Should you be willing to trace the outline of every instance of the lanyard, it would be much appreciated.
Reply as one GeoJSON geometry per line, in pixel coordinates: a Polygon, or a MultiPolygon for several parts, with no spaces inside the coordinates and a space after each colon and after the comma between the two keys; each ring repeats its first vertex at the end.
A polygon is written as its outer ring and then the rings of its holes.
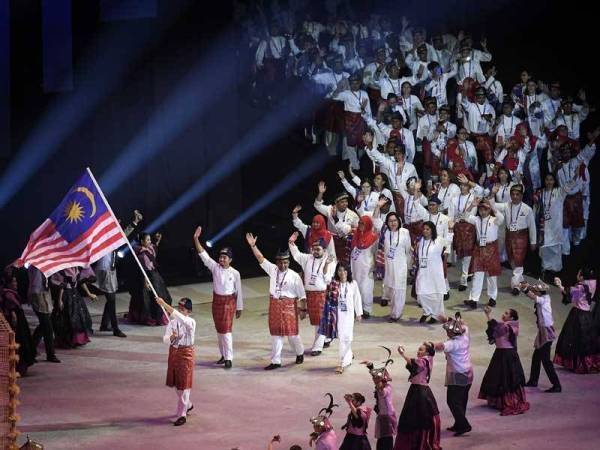
{"type": "Polygon", "coordinates": [[[414,208],[414,204],[415,202],[414,197],[415,196],[411,195],[409,196],[409,200],[405,206],[405,215],[406,217],[410,217],[412,216],[412,212],[414,208]],[[408,205],[410,202],[410,206],[411,204],[410,210],[408,209],[408,205]],[[412,202],[411,200],[412,198],[412,202]]]}
{"type": "Polygon", "coordinates": [[[487,238],[487,232],[489,225],[490,220],[490,216],[488,216],[485,228],[485,232],[483,229],[483,219],[480,220],[480,237],[487,238]]]}
{"type": "MultiPolygon", "coordinates": [[[[316,258],[313,257],[313,260],[311,270],[311,276],[315,276],[313,275],[315,274],[314,267],[315,264],[316,258]]],[[[321,261],[317,269],[317,274],[319,273],[323,264],[323,258],[319,258],[321,259],[321,261]]],[[[287,271],[286,272],[287,274],[287,271]]]]}
{"type": "Polygon", "coordinates": [[[423,256],[424,243],[425,239],[424,238],[422,244],[421,242],[420,254],[420,258],[422,258],[424,255],[427,259],[429,250],[431,244],[431,240],[428,240],[428,243],[425,255],[424,254],[423,256]]]}
{"type": "Polygon", "coordinates": [[[345,283],[340,283],[340,289],[339,293],[340,299],[341,299],[345,300],[347,296],[348,284],[347,282],[343,282],[345,283]],[[342,296],[342,293],[342,284],[344,284],[344,292],[342,296]]]}
{"type": "Polygon", "coordinates": [[[396,231],[397,235],[397,238],[396,245],[392,245],[392,231],[390,228],[389,233],[389,238],[390,246],[394,248],[397,248],[399,244],[399,240],[400,236],[399,230],[396,231]]]}
{"type": "Polygon", "coordinates": [[[284,273],[283,271],[283,276],[281,280],[281,282],[279,282],[279,276],[280,272],[278,268],[277,270],[276,277],[276,294],[278,291],[280,296],[282,291],[284,281],[287,274],[287,269],[284,273]]]}
{"type": "Polygon", "coordinates": [[[513,131],[514,116],[511,116],[511,125],[509,130],[507,132],[505,124],[504,126],[505,130],[505,134],[513,135],[511,134],[513,134],[512,129],[513,131]]]}
{"type": "Polygon", "coordinates": [[[351,90],[350,92],[352,93],[354,97],[358,100],[359,106],[361,106],[360,103],[361,105],[362,94],[360,90],[357,92],[359,92],[358,96],[351,90]]]}
{"type": "Polygon", "coordinates": [[[394,93],[395,94],[397,95],[396,87],[395,86],[392,82],[392,80],[388,77],[387,79],[390,85],[391,86],[394,93]]]}
{"type": "Polygon", "coordinates": [[[485,114],[486,110],[486,105],[484,102],[483,107],[483,112],[480,110],[479,105],[478,103],[475,103],[476,108],[477,107],[480,117],[481,117],[485,114]]]}
{"type": "Polygon", "coordinates": [[[552,199],[552,191],[550,191],[548,197],[549,199],[547,203],[546,204],[545,198],[546,194],[545,196],[546,191],[544,191],[542,195],[542,199],[543,207],[544,212],[549,211],[550,211],[552,199]]]}
{"type": "Polygon", "coordinates": [[[442,198],[442,205],[444,205],[446,196],[447,196],[449,190],[449,186],[444,189],[446,189],[444,194],[442,198]]]}
{"type": "Polygon", "coordinates": [[[502,202],[503,202],[505,195],[506,190],[508,186],[508,182],[506,185],[505,184],[502,190],[501,196],[499,201],[502,202]]]}
{"type": "MultiPolygon", "coordinates": [[[[513,221],[513,205],[511,202],[510,207],[510,223],[516,223],[516,221],[513,221]]],[[[519,205],[519,207],[517,213],[517,221],[518,219],[522,205],[522,201],[519,205]]]]}
{"type": "Polygon", "coordinates": [[[371,196],[371,194],[367,195],[369,196],[366,196],[364,201],[363,202],[363,209],[364,211],[368,211],[369,210],[368,205],[369,207],[369,200],[371,196]]]}
{"type": "MultiPolygon", "coordinates": [[[[439,222],[440,216],[440,215],[438,212],[437,217],[435,223],[436,228],[438,223],[439,222]]],[[[429,216],[429,221],[433,221],[430,219],[432,219],[432,215],[430,213],[429,216]]]]}
{"type": "Polygon", "coordinates": [[[468,204],[469,200],[471,196],[471,194],[470,192],[466,199],[464,207],[462,211],[461,210],[460,206],[462,194],[458,197],[458,209],[459,213],[464,213],[468,204]]]}

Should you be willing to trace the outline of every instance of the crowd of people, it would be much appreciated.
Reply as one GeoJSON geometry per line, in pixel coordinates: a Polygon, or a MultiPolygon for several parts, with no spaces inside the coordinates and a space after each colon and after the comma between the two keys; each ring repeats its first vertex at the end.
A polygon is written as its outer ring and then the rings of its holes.
{"type": "MultiPolygon", "coordinates": [[[[254,55],[255,95],[272,103],[288,78],[324,97],[305,130],[307,137],[348,163],[348,169],[337,172],[341,184],[327,204],[328,185],[320,181],[313,205],[316,213],[308,225],[302,221],[300,204],[292,210],[292,225],[298,230],[289,237],[288,248],[278,252],[271,263],[258,248],[258,237],[248,232],[246,242],[269,279],[268,327],[271,338],[271,356],[265,370],[280,369],[285,336],[301,365],[306,353],[299,331],[301,320],[308,317],[315,334],[308,354],[317,358],[338,338],[338,375],[353,362],[354,321],[368,320],[373,313],[376,286],[382,288],[380,304],[389,308],[389,322],[403,324],[407,293],[423,308],[419,323],[441,324],[449,337],[445,342],[424,342],[411,358],[401,345],[397,352],[405,360],[411,386],[399,416],[394,407],[388,357],[381,367],[365,360],[375,386],[375,407],[371,410],[361,392],[344,396],[349,409],[342,449],[370,449],[366,431],[373,411],[378,449],[440,448],[440,419],[436,399],[428,386],[436,353],[446,354],[447,404],[456,422],[447,428],[459,436],[472,430],[466,417],[468,394],[474,381],[468,323],[460,314],[448,319],[443,303],[460,294],[467,311],[479,309],[485,278],[488,301],[482,309],[488,320],[487,338],[496,347],[477,396],[507,416],[528,411],[525,387],[536,387],[542,364],[552,385],[546,392],[562,392],[553,363],[578,373],[600,372],[600,308],[596,307],[596,275],[589,267],[580,269],[575,285],[566,288],[558,276],[571,249],[585,240],[591,200],[589,164],[595,154],[600,128],[581,134],[591,108],[582,89],[573,97],[562,94],[560,83],[537,80],[526,69],[508,90],[496,77],[498,72],[484,38],[477,49],[472,35],[462,31],[431,36],[404,18],[397,24],[385,16],[356,21],[337,18],[322,24],[307,13],[302,20],[288,11],[273,10],[264,23],[246,22],[247,47],[254,55]],[[504,268],[511,271],[510,286],[513,295],[525,294],[534,303],[538,331],[530,375],[527,381],[517,351],[519,312],[508,308],[498,320],[492,317],[498,302],[498,278],[504,268]],[[556,284],[573,308],[558,337],[555,355],[551,357],[551,344],[556,339],[548,283],[556,284]],[[523,276],[526,257],[535,252],[540,256],[542,281],[528,285],[523,276]],[[458,278],[451,281],[447,267],[457,266],[458,278]],[[292,257],[301,268],[300,274],[289,268],[292,257]]],[[[111,252],[89,268],[67,268],[46,279],[37,268],[29,266],[27,301],[18,294],[16,269],[9,267],[4,271],[0,309],[16,331],[22,375],[34,361],[43,338],[47,361],[60,363],[54,349],[86,345],[94,331],[84,298],[106,297],[100,328],[124,339],[115,311],[117,289],[116,252],[111,252]],[[21,303],[29,302],[40,323],[31,334],[21,303]]],[[[163,340],[170,348],[167,384],[177,388],[178,402],[175,425],[183,425],[193,406],[190,400],[193,372],[195,322],[190,299],[182,299],[175,309],[156,260],[162,236],[140,233],[134,250],[147,276],[129,281],[131,297],[127,318],[131,323],[168,326],[163,340]]],[[[201,227],[193,235],[194,245],[213,282],[212,314],[218,338],[219,364],[229,370],[233,365],[233,322],[242,316],[244,305],[240,272],[232,267],[233,249],[221,248],[215,262],[201,243],[201,227]]],[[[331,403],[311,420],[314,429],[310,439],[318,450],[338,448],[331,420],[335,402],[331,403]]],[[[139,226],[143,216],[136,210],[127,236],[139,226]]]]}

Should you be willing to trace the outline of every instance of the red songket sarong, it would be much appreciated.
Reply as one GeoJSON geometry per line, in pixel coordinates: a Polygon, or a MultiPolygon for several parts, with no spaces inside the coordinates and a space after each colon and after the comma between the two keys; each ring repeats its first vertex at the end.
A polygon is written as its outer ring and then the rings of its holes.
{"type": "Polygon", "coordinates": [[[508,259],[512,267],[523,267],[527,251],[528,243],[528,229],[513,231],[507,231],[505,242],[508,259]]]}
{"type": "Polygon", "coordinates": [[[194,350],[193,346],[189,346],[176,348],[170,345],[169,352],[166,385],[170,387],[176,387],[177,390],[192,389],[194,366],[194,350]]]}
{"type": "Polygon", "coordinates": [[[356,113],[347,111],[344,111],[344,130],[346,138],[347,145],[351,147],[363,146],[364,145],[362,137],[367,128],[366,124],[360,113],[356,113]]]}
{"type": "Polygon", "coordinates": [[[583,197],[580,191],[575,194],[566,196],[563,207],[563,228],[580,228],[585,226],[583,210],[583,197]]]}
{"type": "Polygon", "coordinates": [[[307,301],[307,306],[310,322],[314,326],[319,326],[321,318],[326,298],[326,291],[306,291],[307,301]]]}
{"type": "Polygon", "coordinates": [[[416,245],[417,240],[422,236],[423,232],[423,226],[424,222],[422,220],[408,224],[406,224],[406,228],[408,229],[410,236],[412,246],[415,247],[416,245]]]}
{"type": "Polygon", "coordinates": [[[455,222],[453,229],[453,248],[458,258],[464,258],[462,257],[472,256],[476,241],[476,229],[473,224],[466,222],[455,222]]]}
{"type": "Polygon", "coordinates": [[[404,220],[404,207],[405,203],[403,197],[399,191],[392,191],[392,193],[394,204],[396,211],[400,216],[402,220],[403,222],[404,220]]]}
{"type": "Polygon", "coordinates": [[[213,292],[212,313],[213,319],[217,333],[222,334],[231,333],[234,315],[236,310],[236,295],[220,295],[213,292]]]}
{"type": "Polygon", "coordinates": [[[327,99],[321,107],[315,112],[315,121],[318,128],[337,134],[341,134],[344,130],[344,102],[327,99]]]}
{"type": "Polygon", "coordinates": [[[297,298],[286,298],[284,297],[277,299],[270,295],[269,312],[269,329],[271,336],[293,336],[298,335],[298,315],[297,298]]]}
{"type": "Polygon", "coordinates": [[[485,272],[490,276],[499,276],[501,273],[501,266],[498,245],[497,241],[487,243],[485,247],[481,247],[476,243],[473,250],[472,257],[472,262],[473,272],[485,272]]]}

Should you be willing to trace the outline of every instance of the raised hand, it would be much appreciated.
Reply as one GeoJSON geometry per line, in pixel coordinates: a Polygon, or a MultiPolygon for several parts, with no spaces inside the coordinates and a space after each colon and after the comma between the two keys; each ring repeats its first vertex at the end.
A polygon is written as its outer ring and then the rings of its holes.
{"type": "Polygon", "coordinates": [[[198,226],[195,231],[193,235],[194,240],[198,240],[202,232],[202,227],[200,226],[198,226]]]}
{"type": "Polygon", "coordinates": [[[343,171],[341,170],[339,171],[337,171],[338,177],[339,175],[340,180],[344,180],[345,179],[345,175],[343,171]]]}
{"type": "Polygon", "coordinates": [[[257,241],[257,237],[251,234],[252,233],[247,233],[246,236],[246,240],[250,247],[254,247],[255,246],[257,241]]]}
{"type": "Polygon", "coordinates": [[[297,205],[293,208],[292,213],[293,214],[297,215],[302,208],[301,205],[297,205]]]}
{"type": "Polygon", "coordinates": [[[492,188],[492,193],[494,196],[498,193],[500,189],[500,185],[499,183],[495,183],[492,188]]]}
{"type": "Polygon", "coordinates": [[[555,277],[554,279],[554,283],[558,288],[562,288],[563,287],[561,279],[559,277],[555,277]]]}
{"type": "Polygon", "coordinates": [[[489,305],[485,305],[487,306],[484,306],[484,311],[485,315],[489,317],[492,311],[492,309],[489,305]]]}
{"type": "Polygon", "coordinates": [[[134,217],[133,221],[136,225],[143,220],[143,216],[139,210],[134,210],[134,217]]]}
{"type": "Polygon", "coordinates": [[[403,356],[405,353],[405,348],[402,346],[398,346],[397,349],[398,353],[403,356]]]}
{"type": "Polygon", "coordinates": [[[289,238],[288,241],[290,243],[295,243],[298,237],[298,232],[293,232],[289,238]]]}
{"type": "Polygon", "coordinates": [[[326,185],[324,181],[320,181],[318,184],[318,191],[320,194],[324,194],[326,191],[326,185]]]}

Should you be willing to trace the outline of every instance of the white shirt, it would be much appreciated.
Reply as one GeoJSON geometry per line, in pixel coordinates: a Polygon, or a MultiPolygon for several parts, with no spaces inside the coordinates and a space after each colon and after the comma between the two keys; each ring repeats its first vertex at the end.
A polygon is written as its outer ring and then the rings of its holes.
{"type": "Polygon", "coordinates": [[[405,116],[408,117],[409,123],[409,128],[412,132],[417,128],[418,122],[416,114],[417,110],[424,110],[423,106],[419,98],[415,95],[411,95],[407,98],[400,96],[398,97],[398,101],[405,113],[405,116]]]}
{"type": "Polygon", "coordinates": [[[466,218],[467,221],[475,226],[477,234],[477,240],[480,246],[484,246],[488,243],[496,242],[498,238],[498,228],[502,225],[504,218],[500,212],[496,211],[496,216],[489,215],[488,217],[484,218],[480,216],[474,216],[472,215],[466,218]]]}
{"type": "Polygon", "coordinates": [[[507,203],[501,203],[496,205],[497,210],[503,213],[505,218],[506,228],[510,231],[516,231],[528,229],[529,231],[529,241],[531,245],[535,245],[537,241],[536,229],[534,213],[531,207],[522,202],[516,205],[511,202],[507,203]]]}
{"type": "Polygon", "coordinates": [[[327,280],[332,278],[335,268],[335,263],[330,264],[326,273],[324,272],[327,256],[325,255],[318,259],[311,255],[299,251],[298,247],[294,244],[290,243],[289,246],[290,252],[295,261],[302,267],[304,276],[304,285],[306,291],[325,291],[327,288],[327,280]]]}
{"type": "Polygon", "coordinates": [[[490,122],[487,121],[481,116],[489,114],[494,119],[496,115],[493,107],[486,101],[482,104],[470,102],[467,97],[464,95],[461,104],[467,115],[466,128],[470,133],[483,134],[491,134],[491,127],[490,122]]]}
{"type": "Polygon", "coordinates": [[[379,80],[384,71],[383,68],[377,76],[376,71],[378,66],[376,62],[372,62],[365,67],[363,74],[363,84],[373,89],[379,90],[380,88],[379,84],[379,80]]]}
{"type": "MultiPolygon", "coordinates": [[[[581,191],[584,187],[585,183],[579,173],[579,168],[582,163],[588,166],[596,151],[596,147],[595,144],[587,144],[576,157],[571,159],[568,163],[563,165],[557,172],[559,184],[568,195],[572,195],[581,191]]],[[[587,183],[589,183],[589,175],[588,179],[587,183]]]]}
{"type": "Polygon", "coordinates": [[[540,297],[537,295],[535,300],[537,307],[537,313],[536,313],[540,323],[537,325],[540,327],[548,327],[553,326],[552,308],[551,304],[551,300],[549,295],[544,295],[540,297]]]}
{"type": "Polygon", "coordinates": [[[263,66],[264,59],[270,53],[272,58],[277,59],[281,59],[283,56],[283,52],[286,46],[286,38],[282,36],[273,36],[266,40],[261,41],[258,47],[256,52],[255,59],[256,64],[259,68],[263,66]]]}
{"type": "Polygon", "coordinates": [[[169,318],[170,320],[166,327],[164,336],[163,337],[163,342],[176,348],[190,346],[194,345],[194,338],[196,322],[192,317],[186,316],[174,309],[169,318]],[[172,344],[170,338],[175,330],[176,338],[172,344]]]}
{"type": "Polygon", "coordinates": [[[221,295],[236,295],[236,310],[243,310],[243,293],[240,273],[232,267],[224,268],[210,257],[206,251],[204,251],[198,254],[206,267],[211,271],[213,279],[213,289],[216,294],[221,295]]]}
{"type": "Polygon", "coordinates": [[[509,117],[503,114],[501,117],[500,123],[497,130],[497,139],[496,139],[498,143],[505,142],[511,137],[514,136],[517,127],[521,122],[521,120],[513,115],[509,117]]]}
{"type": "Polygon", "coordinates": [[[503,88],[501,83],[492,76],[486,79],[484,86],[488,91],[488,92],[493,93],[496,97],[498,101],[499,105],[501,105],[503,101],[504,97],[503,88]]]}
{"type": "Polygon", "coordinates": [[[435,215],[428,212],[425,219],[434,223],[436,227],[437,237],[441,238],[445,241],[446,247],[447,251],[452,243],[450,242],[448,237],[449,229],[449,217],[446,215],[439,212],[435,215]]]}
{"type": "Polygon", "coordinates": [[[359,217],[356,213],[348,208],[342,212],[336,209],[337,223],[333,218],[331,214],[331,205],[327,205],[322,202],[315,199],[314,206],[317,211],[328,218],[328,229],[333,233],[339,237],[343,237],[349,234],[352,230],[358,226],[359,217]]]}
{"type": "Polygon", "coordinates": [[[326,98],[332,98],[334,92],[337,88],[338,84],[344,79],[348,79],[350,75],[346,71],[339,74],[332,71],[328,71],[315,74],[312,78],[315,83],[325,86],[327,90],[326,98]]]}
{"type": "Polygon", "coordinates": [[[430,82],[425,85],[425,90],[431,92],[429,96],[436,98],[438,108],[444,105],[448,105],[447,94],[447,84],[448,80],[456,75],[455,71],[447,73],[442,73],[438,80],[432,78],[430,82]]]}
{"type": "Polygon", "coordinates": [[[417,177],[416,167],[412,163],[405,161],[403,168],[400,170],[397,162],[391,158],[387,157],[374,148],[373,150],[367,150],[367,154],[372,160],[372,161],[380,166],[382,172],[385,173],[389,180],[391,189],[397,191],[401,191],[400,186],[405,186],[408,179],[412,177],[417,177]]]}
{"type": "Polygon", "coordinates": [[[383,100],[387,100],[389,94],[392,93],[399,97],[401,96],[401,87],[404,82],[409,82],[412,86],[416,81],[414,77],[404,77],[396,79],[392,79],[387,76],[380,78],[378,83],[380,88],[381,96],[383,100]]]}
{"type": "Polygon", "coordinates": [[[368,94],[362,90],[354,91],[346,90],[339,93],[333,97],[336,100],[344,102],[344,110],[349,112],[358,113],[362,113],[362,102],[366,100],[365,113],[370,116],[371,112],[370,104],[368,94]]]}
{"type": "Polygon", "coordinates": [[[444,342],[444,351],[446,356],[449,372],[466,374],[472,370],[472,366],[469,349],[470,347],[469,329],[466,329],[465,333],[459,336],[457,336],[444,342]]]}
{"type": "Polygon", "coordinates": [[[426,138],[431,141],[433,140],[433,133],[436,129],[439,121],[437,113],[434,115],[426,114],[419,118],[418,123],[418,127],[416,135],[417,139],[422,139],[426,138]]]}
{"type": "Polygon", "coordinates": [[[443,211],[448,211],[454,199],[460,195],[460,189],[458,185],[454,183],[449,183],[448,187],[444,187],[440,184],[437,192],[437,196],[441,202],[440,209],[443,211]]]}
{"type": "MultiPolygon", "coordinates": [[[[408,128],[402,127],[399,131],[397,139],[404,145],[406,154],[406,160],[411,163],[414,159],[415,153],[416,151],[414,137],[412,132],[408,128]]],[[[363,116],[368,126],[381,134],[379,140],[386,143],[389,139],[393,130],[393,127],[382,122],[377,122],[371,117],[363,113],[363,116]]]]}
{"type": "Polygon", "coordinates": [[[280,272],[276,265],[272,263],[265,258],[260,265],[263,270],[267,273],[270,279],[269,284],[269,293],[275,300],[283,297],[288,298],[293,298],[302,299],[306,298],[304,286],[301,278],[296,272],[288,268],[285,272],[280,272]]]}

